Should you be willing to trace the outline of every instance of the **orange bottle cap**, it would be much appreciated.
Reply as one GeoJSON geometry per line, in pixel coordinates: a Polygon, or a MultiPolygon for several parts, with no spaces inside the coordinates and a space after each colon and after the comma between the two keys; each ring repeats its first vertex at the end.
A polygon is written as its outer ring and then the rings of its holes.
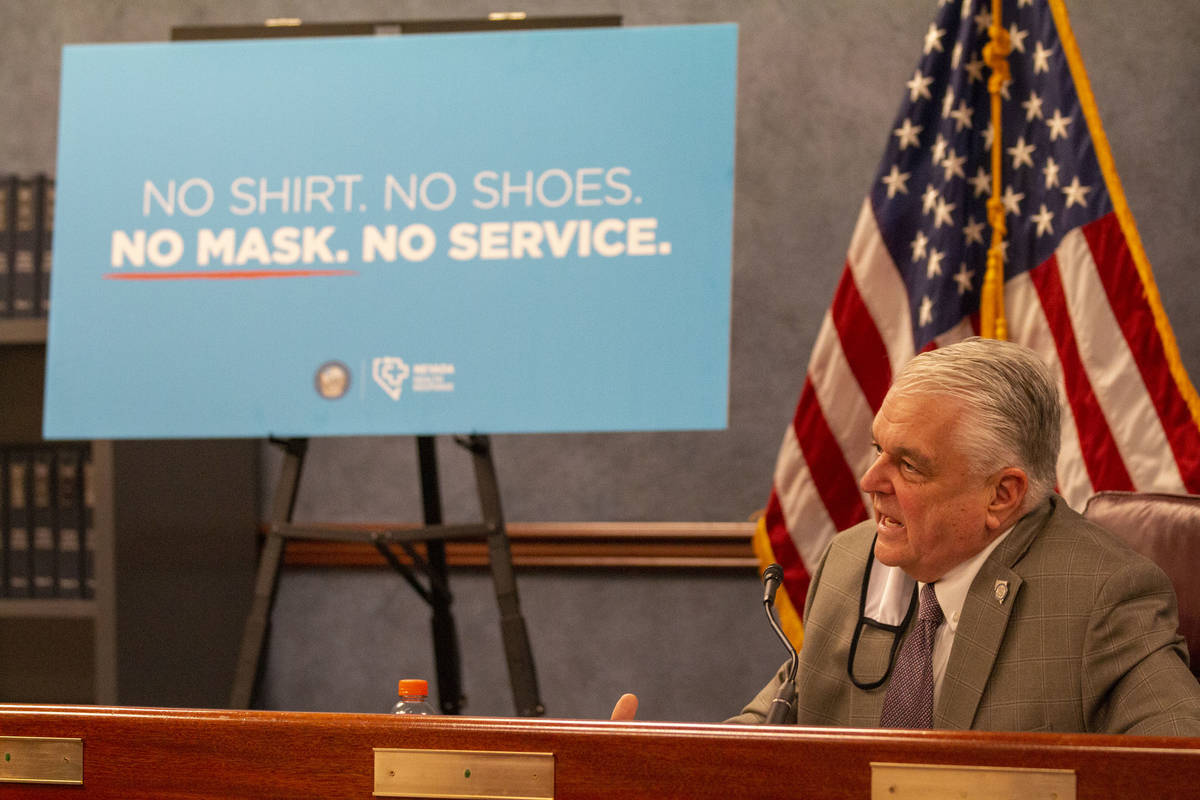
{"type": "Polygon", "coordinates": [[[428,696],[428,682],[423,679],[401,679],[398,684],[398,693],[402,696],[412,696],[417,695],[424,696],[428,696]]]}

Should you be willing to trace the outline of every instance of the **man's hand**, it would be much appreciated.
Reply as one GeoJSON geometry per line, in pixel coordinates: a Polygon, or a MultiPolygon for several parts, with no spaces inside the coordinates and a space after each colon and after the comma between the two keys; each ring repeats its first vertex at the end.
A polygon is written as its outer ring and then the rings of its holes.
{"type": "Polygon", "coordinates": [[[631,721],[635,718],[638,707],[638,700],[637,696],[631,693],[625,693],[619,699],[615,705],[611,715],[611,721],[631,721]]]}

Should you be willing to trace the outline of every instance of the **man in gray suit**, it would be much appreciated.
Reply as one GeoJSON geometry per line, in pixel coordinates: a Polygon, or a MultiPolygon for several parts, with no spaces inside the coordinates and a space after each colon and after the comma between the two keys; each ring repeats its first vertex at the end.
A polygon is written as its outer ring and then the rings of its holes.
{"type": "MultiPolygon", "coordinates": [[[[1109,533],[1079,516],[1054,492],[1061,412],[1055,381],[1035,353],[1017,344],[974,339],[917,356],[898,374],[871,427],[877,456],[860,483],[872,499],[874,518],[834,537],[815,569],[805,606],[805,635],[796,682],[796,704],[791,718],[803,725],[914,727],[1200,736],[1200,688],[1188,668],[1173,591],[1163,572],[1109,533]],[[900,683],[923,686],[924,720],[918,723],[884,708],[915,702],[901,697],[900,683]],[[928,617],[929,643],[911,680],[905,654],[917,651],[919,619],[928,617]]],[[[733,722],[763,722],[785,675],[787,664],[733,722]]],[[[614,711],[614,719],[631,718],[637,700],[626,695],[614,711]]]]}

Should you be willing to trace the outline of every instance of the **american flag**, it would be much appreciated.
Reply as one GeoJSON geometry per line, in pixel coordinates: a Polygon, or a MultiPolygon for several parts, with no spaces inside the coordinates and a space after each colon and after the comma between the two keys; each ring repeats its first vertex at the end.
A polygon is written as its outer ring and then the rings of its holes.
{"type": "MultiPolygon", "coordinates": [[[[1115,171],[1087,80],[1061,0],[1005,0],[1000,19],[1010,38],[1010,81],[1002,88],[1003,200],[1008,231],[1004,248],[1007,337],[1035,349],[1057,371],[1065,403],[1059,491],[1078,510],[1093,492],[1106,489],[1200,493],[1200,401],[1186,376],[1115,171]]],[[[786,595],[780,610],[794,639],[803,638],[797,621],[816,560],[833,533],[866,518],[869,503],[856,484],[873,457],[870,426],[896,371],[916,353],[978,334],[980,295],[992,233],[985,206],[991,194],[992,122],[983,47],[988,42],[992,0],[943,0],[928,31],[874,181],[860,211],[839,285],[815,343],[798,407],[778,455],[772,491],[755,543],[760,559],[784,566],[786,595]]]]}

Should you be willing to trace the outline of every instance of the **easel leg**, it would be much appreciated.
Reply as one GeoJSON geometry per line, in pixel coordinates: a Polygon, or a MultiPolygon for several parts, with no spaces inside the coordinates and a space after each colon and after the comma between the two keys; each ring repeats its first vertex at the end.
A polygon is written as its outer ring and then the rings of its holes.
{"type": "MultiPolygon", "coordinates": [[[[458,440],[471,451],[486,530],[490,563],[501,620],[501,630],[517,713],[522,716],[544,715],[527,630],[519,604],[509,542],[504,525],[495,470],[487,436],[472,435],[468,440],[458,440]]],[[[270,527],[260,558],[253,600],[243,634],[230,701],[230,708],[250,708],[256,699],[262,675],[264,653],[289,527],[292,517],[308,442],[304,439],[271,440],[285,448],[284,463],[273,500],[270,527]]],[[[458,714],[462,707],[461,668],[456,628],[451,609],[452,597],[448,589],[444,539],[434,537],[426,541],[436,667],[438,675],[440,706],[445,714],[458,714]]],[[[418,437],[425,525],[435,527],[441,524],[442,513],[433,437],[418,437]]]]}
{"type": "Polygon", "coordinates": [[[272,505],[271,525],[260,556],[253,599],[242,637],[230,701],[230,709],[249,709],[256,697],[261,679],[263,649],[269,633],[271,612],[273,607],[285,545],[285,538],[279,531],[279,526],[291,521],[308,441],[306,439],[274,440],[285,449],[284,461],[272,505]]]}
{"type": "Polygon", "coordinates": [[[515,706],[519,716],[541,716],[546,712],[540,699],[535,667],[526,625],[521,612],[512,562],[510,545],[504,524],[495,469],[490,450],[490,441],[487,436],[472,435],[467,444],[472,454],[484,522],[492,531],[487,537],[489,558],[501,621],[501,632],[507,660],[515,706]]]}
{"type": "MultiPolygon", "coordinates": [[[[464,700],[461,681],[461,665],[455,621],[451,610],[452,596],[445,588],[449,584],[444,539],[430,539],[426,543],[429,572],[441,580],[430,580],[431,625],[438,684],[439,705],[443,714],[460,714],[464,700]]],[[[442,525],[442,513],[436,457],[436,443],[433,437],[419,435],[417,439],[424,518],[426,526],[442,525]]]]}

